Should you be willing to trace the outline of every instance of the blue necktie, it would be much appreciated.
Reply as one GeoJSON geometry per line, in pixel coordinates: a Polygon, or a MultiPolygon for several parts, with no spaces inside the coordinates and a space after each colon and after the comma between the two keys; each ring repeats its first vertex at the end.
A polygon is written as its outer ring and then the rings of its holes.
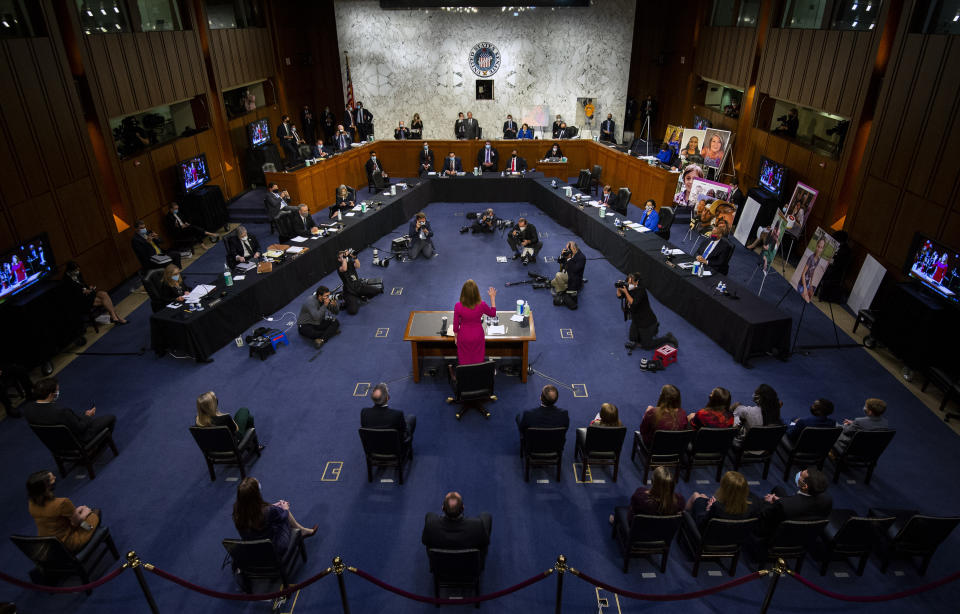
{"type": "Polygon", "coordinates": [[[706,260],[717,244],[719,240],[713,240],[707,247],[704,251],[703,256],[704,259],[706,260]]]}
{"type": "Polygon", "coordinates": [[[490,162],[490,149],[486,150],[486,163],[489,164],[490,162]]]}

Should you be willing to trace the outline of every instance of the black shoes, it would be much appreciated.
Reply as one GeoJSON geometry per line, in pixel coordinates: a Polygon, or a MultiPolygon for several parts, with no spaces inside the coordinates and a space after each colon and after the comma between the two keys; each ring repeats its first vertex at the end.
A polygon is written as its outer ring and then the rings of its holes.
{"type": "Polygon", "coordinates": [[[469,227],[465,226],[464,226],[459,229],[460,234],[464,234],[469,231],[469,227]]]}
{"type": "Polygon", "coordinates": [[[678,349],[679,347],[678,341],[676,337],[670,332],[668,332],[665,336],[673,347],[678,349]]]}

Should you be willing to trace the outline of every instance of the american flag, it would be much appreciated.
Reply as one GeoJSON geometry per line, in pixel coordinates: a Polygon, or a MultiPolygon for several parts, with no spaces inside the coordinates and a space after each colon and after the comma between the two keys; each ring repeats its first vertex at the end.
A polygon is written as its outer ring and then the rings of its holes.
{"type": "Polygon", "coordinates": [[[347,96],[346,104],[349,109],[354,110],[355,106],[355,101],[352,81],[350,73],[349,60],[347,52],[344,52],[345,57],[347,82],[346,89],[346,98],[347,96]]]}

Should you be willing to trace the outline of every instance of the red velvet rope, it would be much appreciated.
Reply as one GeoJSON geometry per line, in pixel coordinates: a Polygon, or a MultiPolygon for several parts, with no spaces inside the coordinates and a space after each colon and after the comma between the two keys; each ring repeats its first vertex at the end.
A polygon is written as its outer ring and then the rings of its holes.
{"type": "Polygon", "coordinates": [[[544,579],[553,573],[553,569],[548,570],[510,587],[496,592],[474,597],[459,599],[442,599],[414,594],[388,584],[369,574],[356,568],[349,567],[346,569],[379,587],[411,600],[438,605],[470,604],[482,602],[499,598],[511,593],[518,591],[544,579]]]}
{"type": "Polygon", "coordinates": [[[650,601],[673,601],[694,599],[733,588],[760,578],[763,575],[759,572],[754,572],[750,574],[717,586],[689,593],[673,594],[650,594],[638,593],[614,587],[599,580],[593,578],[577,570],[570,568],[570,573],[591,584],[622,596],[634,599],[650,601]]]}
{"type": "Polygon", "coordinates": [[[960,571],[959,571],[935,581],[912,589],[884,595],[864,596],[845,595],[828,590],[818,586],[802,576],[791,572],[789,575],[805,586],[824,596],[837,600],[851,602],[880,602],[896,600],[914,595],[931,590],[943,585],[960,579],[960,571]]]}
{"type": "Polygon", "coordinates": [[[62,587],[58,587],[35,584],[17,579],[4,573],[0,572],[0,580],[4,581],[19,587],[30,590],[52,593],[69,593],[84,592],[98,587],[112,580],[122,573],[126,568],[126,566],[120,566],[104,576],[88,584],[78,586],[62,587]]]}
{"type": "Polygon", "coordinates": [[[289,586],[285,589],[271,593],[257,594],[240,594],[217,591],[196,585],[153,566],[143,566],[147,569],[162,578],[175,583],[190,590],[215,598],[237,601],[253,601],[270,600],[286,596],[311,584],[331,573],[332,569],[328,568],[302,582],[289,586]]]}

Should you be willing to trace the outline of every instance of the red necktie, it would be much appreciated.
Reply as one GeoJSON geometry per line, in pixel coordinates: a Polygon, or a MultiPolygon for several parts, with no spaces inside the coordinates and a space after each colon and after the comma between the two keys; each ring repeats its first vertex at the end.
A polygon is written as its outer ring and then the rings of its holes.
{"type": "Polygon", "coordinates": [[[514,172],[516,171],[516,157],[513,157],[511,163],[511,171],[514,172]]]}

